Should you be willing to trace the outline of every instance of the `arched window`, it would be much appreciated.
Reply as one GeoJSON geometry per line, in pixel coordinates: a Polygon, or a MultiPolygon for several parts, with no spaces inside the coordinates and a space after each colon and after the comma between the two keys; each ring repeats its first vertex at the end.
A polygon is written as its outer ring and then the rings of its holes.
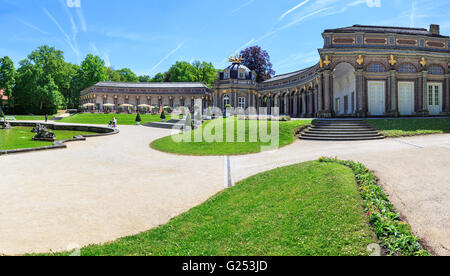
{"type": "Polygon", "coordinates": [[[399,67],[397,71],[400,73],[417,73],[417,70],[415,66],[409,63],[405,63],[400,66],[399,67]]]}
{"type": "Polygon", "coordinates": [[[429,74],[436,75],[442,75],[444,74],[444,70],[441,66],[437,65],[433,65],[429,66],[428,70],[429,74]]]}
{"type": "Polygon", "coordinates": [[[227,107],[225,106],[230,105],[230,99],[229,95],[224,95],[223,100],[224,107],[227,107]]]}
{"type": "Polygon", "coordinates": [[[384,64],[378,63],[373,63],[368,66],[366,71],[369,72],[375,73],[379,73],[386,72],[386,68],[382,65],[384,64]]]}

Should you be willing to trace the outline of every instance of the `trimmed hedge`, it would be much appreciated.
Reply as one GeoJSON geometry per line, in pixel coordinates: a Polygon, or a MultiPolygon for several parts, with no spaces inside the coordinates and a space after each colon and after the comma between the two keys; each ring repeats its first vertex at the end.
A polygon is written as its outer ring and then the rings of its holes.
{"type": "Polygon", "coordinates": [[[387,251],[390,256],[396,255],[411,256],[427,256],[431,255],[420,245],[418,238],[411,233],[411,227],[400,219],[400,214],[394,211],[394,208],[380,186],[378,185],[376,177],[362,164],[351,161],[346,161],[330,158],[323,157],[318,160],[324,162],[337,163],[351,168],[354,172],[356,181],[359,186],[361,197],[363,198],[365,210],[369,218],[369,221],[382,245],[387,251]]]}

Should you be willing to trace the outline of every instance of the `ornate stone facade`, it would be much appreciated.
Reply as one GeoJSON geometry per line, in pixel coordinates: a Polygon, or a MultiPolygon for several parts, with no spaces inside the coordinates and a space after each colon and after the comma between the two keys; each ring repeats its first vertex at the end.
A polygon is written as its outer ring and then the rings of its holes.
{"type": "Polygon", "coordinates": [[[323,33],[324,47],[318,50],[321,58],[318,64],[304,70],[277,76],[260,84],[238,80],[218,81],[213,89],[214,106],[222,108],[228,97],[231,99],[230,106],[239,107],[235,99],[240,98],[252,99],[246,107],[268,107],[269,112],[278,106],[281,114],[286,114],[296,117],[330,117],[403,116],[450,115],[449,71],[450,63],[450,38],[439,34],[439,26],[431,25],[430,29],[368,26],[355,25],[351,27],[329,30],[323,33]]]}
{"type": "Polygon", "coordinates": [[[80,105],[90,103],[94,104],[101,111],[105,105],[112,105],[114,110],[118,110],[120,105],[127,104],[137,107],[142,104],[150,106],[159,107],[169,106],[173,108],[181,106],[186,106],[193,109],[195,103],[201,100],[205,109],[212,101],[210,90],[204,83],[124,83],[100,82],[80,92],[80,105]]]}
{"type": "Polygon", "coordinates": [[[350,27],[328,30],[323,32],[324,46],[318,50],[321,60],[314,66],[291,73],[276,76],[260,84],[256,83],[256,74],[241,64],[239,57],[230,58],[231,65],[220,73],[211,90],[203,84],[178,83],[136,84],[100,83],[81,92],[81,103],[95,103],[101,108],[102,104],[109,103],[117,106],[121,104],[145,104],[159,106],[194,106],[194,99],[202,99],[204,108],[210,105],[222,109],[229,107],[245,109],[252,108],[261,111],[263,107],[271,114],[276,107],[280,113],[297,117],[341,117],[450,115],[450,79],[449,75],[450,59],[450,38],[439,34],[439,26],[431,25],[431,29],[369,26],[354,25],[350,27]]]}

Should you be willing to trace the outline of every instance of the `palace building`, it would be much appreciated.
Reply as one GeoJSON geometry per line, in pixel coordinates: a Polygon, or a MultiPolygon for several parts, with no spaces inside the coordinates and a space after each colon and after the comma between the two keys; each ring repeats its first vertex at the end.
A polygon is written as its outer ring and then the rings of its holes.
{"type": "Polygon", "coordinates": [[[324,42],[323,48],[319,49],[320,60],[316,65],[294,72],[276,76],[262,83],[257,83],[255,73],[243,65],[239,57],[230,58],[231,65],[218,75],[218,79],[211,89],[202,84],[173,83],[139,84],[100,83],[83,91],[81,95],[82,103],[89,102],[100,104],[112,101],[117,105],[127,101],[135,103],[146,101],[150,104],[168,105],[172,106],[193,104],[195,98],[203,99],[203,106],[213,106],[223,109],[229,107],[245,109],[251,107],[258,109],[265,108],[270,113],[277,107],[280,113],[297,117],[347,117],[390,116],[427,116],[450,115],[449,69],[450,65],[450,38],[440,34],[439,25],[431,25],[430,29],[355,25],[350,27],[326,30],[322,34],[324,42]]]}
{"type": "Polygon", "coordinates": [[[204,109],[209,105],[210,94],[210,90],[204,83],[127,83],[105,82],[100,82],[80,92],[80,105],[90,103],[95,104],[99,110],[103,109],[105,105],[112,105],[116,111],[121,105],[128,104],[137,107],[144,105],[156,107],[161,107],[168,106],[174,108],[181,106],[185,106],[193,108],[196,101],[202,100],[204,109]]]}

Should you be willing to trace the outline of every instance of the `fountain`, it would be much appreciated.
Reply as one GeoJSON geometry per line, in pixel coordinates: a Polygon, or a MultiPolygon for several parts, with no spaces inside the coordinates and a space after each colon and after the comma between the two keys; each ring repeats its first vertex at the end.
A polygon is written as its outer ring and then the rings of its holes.
{"type": "Polygon", "coordinates": [[[32,130],[31,132],[37,133],[33,139],[35,141],[48,141],[52,142],[56,141],[56,137],[54,133],[48,130],[45,126],[40,124],[36,124],[36,125],[32,130]]]}

